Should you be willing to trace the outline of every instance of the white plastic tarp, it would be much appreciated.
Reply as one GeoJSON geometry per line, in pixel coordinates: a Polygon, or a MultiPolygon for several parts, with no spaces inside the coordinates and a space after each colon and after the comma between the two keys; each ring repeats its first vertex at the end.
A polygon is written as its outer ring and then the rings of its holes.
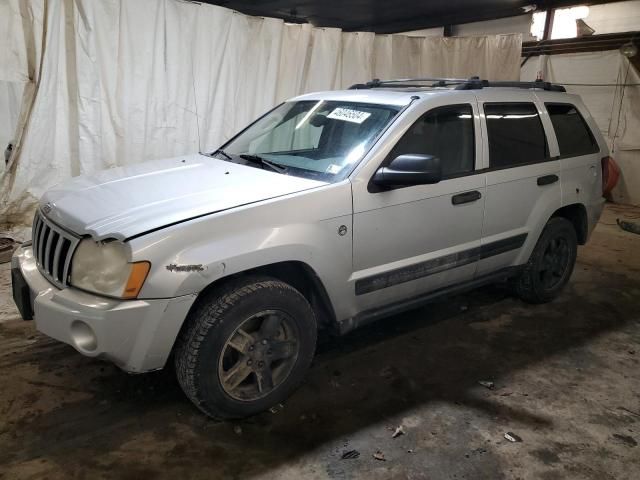
{"type": "MultiPolygon", "coordinates": [[[[566,85],[567,91],[580,95],[608,142],[612,155],[620,167],[622,173],[620,182],[613,192],[613,200],[622,203],[640,205],[640,86],[615,86],[623,84],[640,84],[640,78],[628,59],[616,50],[608,51],[547,56],[547,67],[546,80],[566,85]]],[[[523,80],[535,80],[544,58],[532,58],[523,65],[521,76],[523,80]]]]}
{"type": "MultiPolygon", "coordinates": [[[[42,31],[42,2],[28,2],[17,0],[0,0],[0,152],[4,151],[9,142],[13,142],[22,125],[26,119],[27,112],[22,109],[24,104],[30,104],[33,98],[34,88],[33,78],[38,74],[42,31]]],[[[5,171],[4,155],[0,154],[0,175],[5,171]]]]}
{"type": "MultiPolygon", "coordinates": [[[[0,80],[0,150],[4,150],[9,143],[14,141],[13,137],[17,128],[21,105],[23,92],[25,84],[22,82],[11,82],[0,80]]],[[[0,156],[0,174],[4,171],[5,167],[4,156],[0,156]]]]}
{"type": "Polygon", "coordinates": [[[0,81],[10,77],[27,83],[36,93],[32,103],[28,94],[19,115],[27,120],[11,163],[0,181],[0,222],[27,223],[36,201],[47,188],[72,176],[145,160],[213,149],[259,115],[285,99],[304,92],[341,88],[377,77],[424,76],[481,76],[504,80],[519,78],[521,35],[456,38],[377,36],[371,33],[346,33],[336,29],[286,24],[278,19],[250,17],[218,6],[169,0],[30,0],[2,0],[2,23],[11,26],[6,37],[0,38],[0,52],[13,52],[7,63],[0,64],[0,81]]]}

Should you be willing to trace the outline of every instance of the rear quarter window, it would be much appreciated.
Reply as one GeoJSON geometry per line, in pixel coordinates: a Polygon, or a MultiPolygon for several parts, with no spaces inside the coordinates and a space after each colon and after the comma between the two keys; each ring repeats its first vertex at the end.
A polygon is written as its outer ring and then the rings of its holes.
{"type": "Polygon", "coordinates": [[[599,147],[594,136],[583,117],[574,105],[570,104],[565,104],[545,103],[548,112],[557,138],[560,154],[563,157],[569,157],[585,155],[599,152],[599,147]]]}

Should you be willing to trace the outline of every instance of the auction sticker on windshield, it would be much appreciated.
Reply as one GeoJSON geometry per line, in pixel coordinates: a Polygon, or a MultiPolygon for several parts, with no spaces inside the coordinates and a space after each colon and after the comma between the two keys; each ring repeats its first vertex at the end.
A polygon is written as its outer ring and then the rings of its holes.
{"type": "Polygon", "coordinates": [[[339,173],[342,168],[342,166],[334,164],[332,164],[328,166],[326,170],[326,173],[335,174],[339,173]]]}
{"type": "Polygon", "coordinates": [[[346,108],[339,107],[333,110],[327,117],[327,118],[345,121],[360,124],[364,122],[372,113],[364,112],[346,108]]]}

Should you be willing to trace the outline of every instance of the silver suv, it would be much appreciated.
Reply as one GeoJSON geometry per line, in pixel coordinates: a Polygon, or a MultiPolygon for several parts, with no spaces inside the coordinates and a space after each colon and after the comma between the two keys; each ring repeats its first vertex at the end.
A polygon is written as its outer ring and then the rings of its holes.
{"type": "Polygon", "coordinates": [[[578,245],[586,242],[602,211],[607,147],[580,98],[546,82],[499,84],[476,80],[418,80],[372,82],[346,90],[308,94],[289,100],[271,110],[214,152],[147,162],[78,177],[45,193],[33,222],[33,238],[16,252],[12,265],[13,295],[23,317],[35,320],[38,331],[73,346],[84,355],[110,360],[129,373],[162,369],[171,357],[184,392],[205,414],[224,419],[252,415],[284,400],[302,380],[313,358],[318,328],[330,328],[343,334],[374,320],[425,304],[434,298],[497,281],[509,281],[523,301],[550,302],[570,279],[578,245]]]}

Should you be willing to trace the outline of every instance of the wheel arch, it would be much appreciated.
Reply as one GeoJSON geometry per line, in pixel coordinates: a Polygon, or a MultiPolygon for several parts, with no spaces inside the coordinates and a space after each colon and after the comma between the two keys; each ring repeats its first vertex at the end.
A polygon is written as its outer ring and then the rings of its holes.
{"type": "Polygon", "coordinates": [[[192,311],[206,298],[216,291],[233,282],[240,281],[245,278],[264,276],[271,277],[286,283],[297,289],[308,301],[316,314],[319,328],[329,327],[336,324],[336,315],[329,296],[320,278],[311,266],[301,261],[284,261],[265,265],[238,272],[216,279],[199,292],[192,306],[187,319],[192,311]]]}
{"type": "Polygon", "coordinates": [[[586,207],[581,202],[564,206],[555,211],[551,217],[551,218],[558,217],[564,218],[571,222],[576,232],[577,239],[579,245],[583,245],[587,242],[588,234],[588,219],[586,207]]]}

